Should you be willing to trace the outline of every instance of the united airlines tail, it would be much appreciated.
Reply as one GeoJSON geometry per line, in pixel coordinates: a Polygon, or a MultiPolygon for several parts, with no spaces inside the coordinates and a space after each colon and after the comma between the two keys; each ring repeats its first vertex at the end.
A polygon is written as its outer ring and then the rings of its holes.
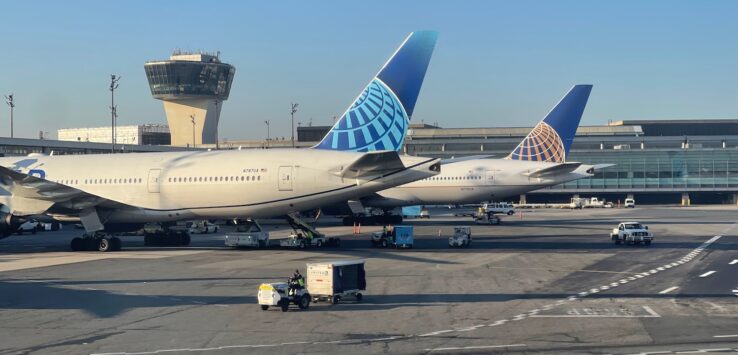
{"type": "Polygon", "coordinates": [[[545,117],[506,158],[514,160],[539,161],[544,161],[561,163],[565,162],[568,153],[573,140],[593,85],[575,85],[545,117]]]}
{"type": "Polygon", "coordinates": [[[312,148],[334,150],[363,152],[378,150],[391,150],[398,151],[402,146],[414,108],[437,38],[437,31],[418,31],[410,34],[377,74],[336,123],[322,141],[312,148]]]}

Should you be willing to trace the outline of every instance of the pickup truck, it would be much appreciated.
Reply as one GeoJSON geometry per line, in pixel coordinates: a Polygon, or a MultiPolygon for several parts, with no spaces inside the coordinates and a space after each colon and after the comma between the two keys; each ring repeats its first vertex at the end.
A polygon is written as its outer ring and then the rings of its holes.
{"type": "Polygon", "coordinates": [[[636,222],[623,222],[613,229],[610,236],[612,241],[616,244],[641,244],[650,245],[654,238],[654,236],[648,229],[648,227],[636,222]]]}

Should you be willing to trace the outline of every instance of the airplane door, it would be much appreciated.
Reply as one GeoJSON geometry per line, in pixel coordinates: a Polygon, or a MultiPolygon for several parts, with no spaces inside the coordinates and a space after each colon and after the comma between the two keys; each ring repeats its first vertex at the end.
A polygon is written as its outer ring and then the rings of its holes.
{"type": "Polygon", "coordinates": [[[278,170],[278,187],[279,191],[292,191],[293,187],[293,166],[280,166],[278,170]]]}
{"type": "Polygon", "coordinates": [[[159,193],[160,191],[160,179],[161,169],[150,169],[148,176],[148,191],[151,193],[159,193]]]}

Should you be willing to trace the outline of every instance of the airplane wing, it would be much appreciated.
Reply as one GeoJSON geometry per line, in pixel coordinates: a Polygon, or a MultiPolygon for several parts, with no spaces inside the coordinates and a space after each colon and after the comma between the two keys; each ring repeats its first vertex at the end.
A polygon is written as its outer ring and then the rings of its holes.
{"type": "Polygon", "coordinates": [[[374,151],[365,153],[360,157],[337,173],[340,177],[349,178],[358,178],[392,172],[405,168],[397,152],[393,151],[374,151]]]}
{"type": "Polygon", "coordinates": [[[563,163],[552,166],[527,173],[525,175],[536,178],[572,172],[582,165],[582,163],[563,163]]]}
{"type": "Polygon", "coordinates": [[[479,159],[485,159],[494,157],[494,155],[471,155],[473,156],[468,156],[456,158],[442,159],[441,162],[442,165],[447,164],[465,161],[479,159]]]}
{"type": "Polygon", "coordinates": [[[77,212],[97,206],[112,207],[133,207],[117,202],[65,185],[13,170],[0,166],[0,185],[8,191],[11,195],[0,196],[0,202],[8,207],[13,214],[22,216],[46,213],[51,208],[77,212]]]}

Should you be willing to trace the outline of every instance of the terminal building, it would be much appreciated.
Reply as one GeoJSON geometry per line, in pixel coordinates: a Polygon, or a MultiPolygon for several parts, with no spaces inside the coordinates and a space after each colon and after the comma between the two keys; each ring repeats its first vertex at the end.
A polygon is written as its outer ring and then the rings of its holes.
{"type": "Polygon", "coordinates": [[[171,145],[178,146],[198,146],[204,144],[216,144],[218,140],[218,125],[223,101],[228,99],[235,72],[235,66],[221,62],[218,55],[202,53],[186,53],[176,52],[167,60],[146,62],[144,67],[149,84],[152,96],[156,99],[163,101],[164,107],[171,136],[171,145]]]}
{"type": "MultiPolygon", "coordinates": [[[[150,124],[137,125],[116,126],[116,143],[128,145],[171,145],[171,140],[168,126],[164,125],[150,124]]],[[[58,140],[63,141],[110,143],[112,135],[110,125],[103,127],[81,128],[72,128],[58,129],[57,134],[58,140]]]]}
{"type": "MultiPolygon", "coordinates": [[[[732,119],[715,120],[634,120],[613,122],[602,126],[580,126],[567,160],[592,164],[616,164],[597,172],[596,176],[536,191],[520,197],[525,203],[566,202],[573,196],[587,197],[595,196],[615,202],[622,201],[629,195],[641,203],[672,203],[676,204],[735,203],[738,198],[738,120],[732,119]]],[[[532,127],[500,128],[445,128],[413,123],[406,137],[405,152],[412,155],[446,158],[485,154],[500,158],[506,157],[530,131],[532,127]]],[[[298,139],[308,146],[306,140],[317,142],[331,127],[298,127],[298,139]]]]}

